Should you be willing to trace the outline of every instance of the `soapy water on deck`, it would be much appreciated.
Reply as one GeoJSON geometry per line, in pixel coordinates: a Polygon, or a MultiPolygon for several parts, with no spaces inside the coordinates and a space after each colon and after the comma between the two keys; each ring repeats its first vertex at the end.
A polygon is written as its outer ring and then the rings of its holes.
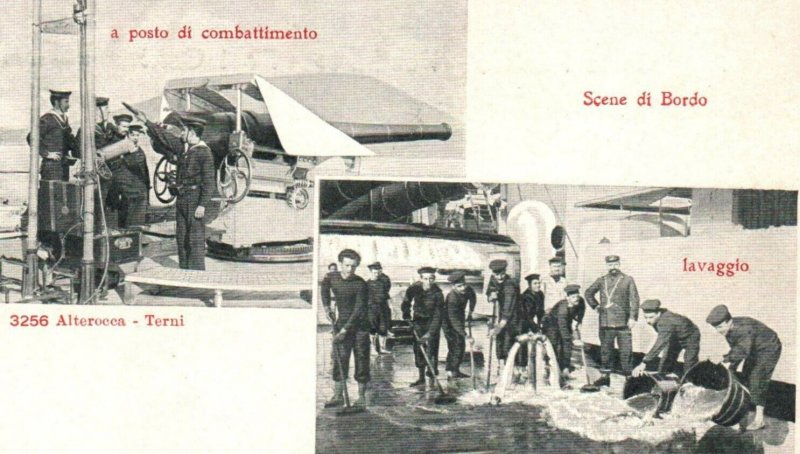
{"type": "MultiPolygon", "coordinates": [[[[726,391],[714,391],[688,384],[684,385],[675,399],[671,412],[663,415],[660,419],[652,416],[658,400],[654,395],[640,395],[624,400],[606,388],[594,393],[580,393],[584,375],[583,369],[576,369],[570,376],[569,383],[573,389],[553,389],[548,387],[536,392],[524,384],[507,390],[501,405],[516,404],[544,407],[543,414],[548,425],[558,429],[570,431],[595,441],[606,442],[617,442],[629,439],[656,444],[668,440],[680,432],[693,432],[698,440],[715,424],[709,419],[719,410],[726,391]]],[[[487,405],[491,395],[478,391],[471,391],[459,397],[459,404],[470,406],[487,405]]]]}

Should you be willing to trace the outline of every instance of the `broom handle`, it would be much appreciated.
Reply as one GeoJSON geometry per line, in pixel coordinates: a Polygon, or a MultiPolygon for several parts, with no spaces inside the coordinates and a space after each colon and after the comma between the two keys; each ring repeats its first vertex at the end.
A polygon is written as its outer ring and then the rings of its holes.
{"type": "Polygon", "coordinates": [[[581,345],[580,348],[583,366],[585,373],[587,384],[591,384],[588,369],[586,362],[585,351],[584,346],[580,332],[580,331],[577,327],[576,330],[576,334],[579,341],[581,341],[581,345]]]}
{"type": "Polygon", "coordinates": [[[349,394],[347,388],[347,384],[346,377],[343,376],[344,372],[342,365],[337,343],[335,340],[336,333],[335,329],[335,320],[333,323],[333,328],[332,332],[334,337],[333,342],[334,355],[336,359],[340,374],[340,378],[342,378],[343,384],[343,395],[345,402],[345,406],[349,408],[350,404],[349,394]]]}
{"type": "MultiPolygon", "coordinates": [[[[487,373],[486,386],[486,391],[488,392],[490,386],[491,374],[491,370],[492,356],[494,337],[490,334],[489,348],[488,355],[487,373]]],[[[498,302],[496,300],[493,305],[492,314],[492,325],[495,322],[497,306],[498,302]]]]}
{"type": "Polygon", "coordinates": [[[416,326],[413,321],[409,321],[415,339],[425,361],[426,362],[434,381],[436,384],[441,394],[446,394],[441,384],[438,379],[433,367],[432,363],[429,358],[426,352],[427,344],[422,342],[416,331],[416,326]]]}

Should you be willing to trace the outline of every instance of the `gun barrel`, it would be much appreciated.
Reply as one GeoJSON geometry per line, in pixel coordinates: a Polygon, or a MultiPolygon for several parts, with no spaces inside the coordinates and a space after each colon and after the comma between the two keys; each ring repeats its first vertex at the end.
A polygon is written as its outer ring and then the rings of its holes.
{"type": "MultiPolygon", "coordinates": [[[[360,143],[365,144],[371,144],[425,140],[448,140],[452,134],[452,129],[448,123],[420,125],[348,123],[344,122],[330,122],[330,124],[360,143]]],[[[218,164],[228,152],[228,138],[236,129],[236,114],[231,112],[221,112],[213,113],[193,112],[193,114],[202,118],[207,122],[203,132],[202,138],[212,150],[218,164]]],[[[279,152],[283,150],[278,134],[269,114],[244,111],[242,115],[242,128],[258,147],[266,147],[279,152]]],[[[179,116],[172,113],[166,117],[164,122],[177,125],[179,121],[179,116]]]]}
{"type": "Polygon", "coordinates": [[[436,140],[447,141],[452,135],[452,128],[447,123],[435,124],[411,125],[373,124],[333,122],[330,124],[360,143],[367,144],[424,140],[436,140]]]}
{"type": "Polygon", "coordinates": [[[470,185],[458,183],[412,182],[397,182],[375,187],[359,197],[352,200],[329,215],[326,219],[337,220],[362,220],[380,222],[395,222],[416,210],[438,202],[460,199],[469,191],[470,185]]]}

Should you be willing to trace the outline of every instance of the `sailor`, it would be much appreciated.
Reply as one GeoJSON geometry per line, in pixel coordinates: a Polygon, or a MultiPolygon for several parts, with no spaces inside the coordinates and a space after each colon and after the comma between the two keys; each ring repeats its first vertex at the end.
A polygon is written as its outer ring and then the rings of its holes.
{"type": "Polygon", "coordinates": [[[434,370],[426,372],[428,376],[438,375],[438,356],[442,315],[444,304],[444,297],[442,291],[435,283],[435,276],[436,268],[426,266],[418,269],[420,280],[411,285],[406,291],[401,307],[403,319],[407,321],[412,321],[412,327],[420,338],[420,343],[415,340],[414,345],[415,364],[418,369],[418,379],[409,386],[425,385],[426,363],[421,348],[426,348],[426,352],[434,370]]]}
{"type": "Polygon", "coordinates": [[[543,330],[553,347],[559,368],[564,379],[568,379],[570,371],[573,341],[573,321],[578,327],[582,322],[586,307],[580,296],[580,286],[572,284],[565,287],[566,298],[557,303],[545,316],[542,324],[543,330]]]}
{"type": "Polygon", "coordinates": [[[355,371],[354,377],[358,385],[359,397],[355,404],[366,407],[366,397],[367,385],[370,380],[370,344],[368,306],[367,300],[368,296],[367,284],[363,279],[355,274],[361,260],[360,254],[351,249],[344,249],[337,255],[341,271],[327,274],[321,284],[321,300],[328,319],[332,322],[335,335],[332,353],[333,370],[332,375],[335,385],[334,395],[325,405],[326,407],[341,406],[344,402],[343,396],[349,369],[351,351],[353,355],[355,371]],[[336,303],[335,311],[331,305],[332,295],[336,303]]]}
{"type": "MultiPolygon", "coordinates": [[[[491,330],[490,335],[496,338],[496,353],[498,360],[499,371],[503,369],[510,350],[514,343],[517,335],[528,332],[528,325],[519,296],[519,287],[515,280],[506,273],[507,260],[497,259],[490,262],[489,267],[492,272],[488,288],[496,294],[496,302],[498,309],[499,323],[491,330]]],[[[527,345],[523,343],[518,351],[515,362],[516,369],[514,373],[514,378],[520,377],[522,373],[522,368],[527,366],[527,345]]]]}
{"type": "Polygon", "coordinates": [[[448,378],[465,378],[470,376],[461,372],[459,368],[466,349],[465,313],[468,309],[466,320],[471,321],[477,298],[473,289],[466,284],[465,279],[466,272],[461,271],[454,271],[448,276],[448,280],[454,288],[446,295],[442,326],[448,348],[446,372],[448,378]]]}
{"type": "Polygon", "coordinates": [[[683,369],[684,373],[693,367],[698,361],[701,334],[697,326],[689,319],[683,315],[677,314],[662,308],[660,300],[651,299],[643,302],[641,308],[645,321],[656,330],[658,334],[657,339],[642,361],[632,372],[632,376],[639,376],[644,374],[647,364],[656,358],[662,351],[666,349],[659,363],[658,372],[663,373],[675,373],[677,366],[677,359],[681,350],[684,350],[684,364],[683,369]]]}
{"type": "Polygon", "coordinates": [[[545,312],[549,312],[556,303],[566,298],[565,290],[566,283],[566,279],[564,275],[566,264],[563,258],[559,257],[554,257],[549,260],[549,268],[550,274],[541,280],[541,285],[544,296],[544,308],[545,312]]]}
{"type": "Polygon", "coordinates": [[[120,164],[114,172],[112,178],[112,184],[120,194],[122,203],[119,209],[119,227],[129,227],[145,225],[148,204],[150,187],[149,171],[145,154],[141,146],[144,130],[143,126],[139,125],[126,126],[124,121],[116,123],[120,131],[126,131],[129,139],[135,147],[135,151],[125,154],[119,158],[120,164]]]}
{"type": "Polygon", "coordinates": [[[585,293],[586,300],[590,307],[598,311],[599,317],[599,335],[601,343],[601,361],[603,375],[596,381],[595,386],[608,386],[610,382],[609,374],[612,367],[611,360],[615,339],[619,349],[622,372],[627,375],[631,372],[632,340],[631,329],[635,324],[638,317],[639,303],[639,294],[633,278],[620,271],[620,257],[616,255],[610,255],[605,258],[608,273],[598,279],[588,287],[585,293]],[[595,298],[599,291],[600,301],[595,298]]]}
{"type": "Polygon", "coordinates": [[[529,286],[521,296],[521,300],[528,323],[529,328],[532,332],[536,333],[541,331],[541,326],[544,315],[544,301],[545,297],[541,289],[540,275],[536,273],[530,273],[525,278],[529,286]]]}
{"type": "MultiPolygon", "coordinates": [[[[108,146],[116,143],[124,139],[126,135],[121,135],[115,125],[108,120],[109,116],[108,110],[109,102],[109,98],[100,96],[95,96],[95,102],[96,106],[95,111],[95,119],[94,134],[95,150],[100,150],[108,146]]],[[[100,216],[96,216],[97,228],[102,229],[101,223],[105,220],[105,226],[109,228],[116,228],[119,226],[118,219],[118,210],[121,204],[119,191],[114,191],[110,181],[100,181],[99,188],[103,209],[104,219],[100,216]]],[[[112,173],[112,178],[118,164],[111,159],[107,164],[112,173]]],[[[81,131],[79,128],[77,141],[80,145],[81,131]]]]}
{"type": "Polygon", "coordinates": [[[215,189],[215,178],[214,159],[211,150],[201,137],[206,121],[193,115],[187,114],[181,116],[182,126],[181,138],[176,137],[164,127],[148,121],[145,114],[140,111],[136,113],[137,119],[146,125],[153,149],[157,152],[166,156],[177,163],[176,237],[178,245],[179,265],[184,269],[205,270],[205,236],[206,208],[210,205],[215,189]]]}
{"type": "MultiPolygon", "coordinates": [[[[69,167],[75,163],[75,157],[79,156],[79,145],[72,133],[67,114],[70,106],[70,98],[71,92],[50,90],[50,101],[52,109],[41,116],[39,120],[39,130],[40,138],[39,153],[42,159],[40,172],[41,180],[69,181],[69,167]]],[[[27,141],[30,145],[30,133],[27,141]]]]}
{"type": "Polygon", "coordinates": [[[754,420],[747,426],[747,430],[757,430],[765,427],[764,418],[765,395],[772,375],[780,357],[782,348],[781,342],[775,331],[759,321],[749,317],[732,317],[726,305],[718,305],[712,309],[706,320],[717,332],[725,337],[730,347],[730,351],[723,356],[722,364],[726,367],[735,370],[742,361],[742,373],[748,385],[751,397],[751,402],[755,405],[756,413],[754,420]]]}
{"type": "Polygon", "coordinates": [[[391,309],[389,304],[390,298],[391,281],[389,277],[383,273],[380,262],[375,262],[367,266],[370,271],[370,278],[367,282],[368,292],[369,317],[371,326],[370,332],[371,338],[371,343],[374,347],[374,351],[379,354],[387,354],[386,347],[386,338],[391,321],[391,309]]]}

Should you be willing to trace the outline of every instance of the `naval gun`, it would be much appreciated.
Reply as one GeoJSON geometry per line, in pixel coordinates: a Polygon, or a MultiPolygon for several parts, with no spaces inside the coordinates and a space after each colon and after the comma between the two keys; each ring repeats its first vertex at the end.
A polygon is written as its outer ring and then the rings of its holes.
{"type": "MultiPolygon", "coordinates": [[[[309,171],[325,159],[341,157],[349,170],[357,169],[357,159],[375,154],[362,145],[423,140],[448,140],[453,133],[448,123],[434,124],[377,124],[340,122],[323,120],[300,103],[259,76],[253,75],[233,75],[173,80],[167,83],[162,100],[162,123],[181,127],[180,114],[189,113],[207,122],[201,137],[213,151],[217,171],[217,188],[222,199],[228,203],[239,202],[250,193],[255,166],[263,176],[258,179],[267,184],[269,194],[259,194],[285,199],[290,206],[299,209],[305,208],[310,200],[309,190],[312,184],[308,178],[309,171]],[[266,113],[243,109],[245,95],[265,107],[266,113]],[[234,97],[235,104],[227,98],[234,97]]],[[[154,190],[160,202],[169,203],[174,199],[175,164],[164,157],[157,165],[154,174],[154,190]]]]}

